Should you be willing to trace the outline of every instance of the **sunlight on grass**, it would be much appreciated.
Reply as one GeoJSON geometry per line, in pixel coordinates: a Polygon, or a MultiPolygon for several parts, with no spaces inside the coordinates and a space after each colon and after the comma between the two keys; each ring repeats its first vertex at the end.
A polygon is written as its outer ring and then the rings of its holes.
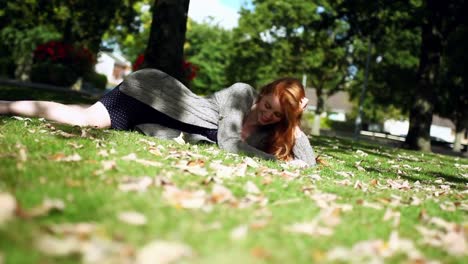
{"type": "Polygon", "coordinates": [[[13,197],[20,209],[10,214],[6,209],[0,209],[0,255],[6,263],[123,263],[128,260],[143,263],[156,254],[170,262],[181,258],[191,263],[276,263],[365,262],[383,260],[387,263],[438,261],[442,263],[462,263],[467,261],[467,198],[468,159],[464,159],[397,149],[327,137],[312,138],[312,144],[328,165],[305,169],[300,169],[223,152],[213,145],[190,145],[152,138],[133,132],[85,129],[54,124],[36,119],[15,119],[11,117],[0,117],[0,195],[0,204],[13,197]],[[49,246],[54,240],[60,247],[49,246]]]}

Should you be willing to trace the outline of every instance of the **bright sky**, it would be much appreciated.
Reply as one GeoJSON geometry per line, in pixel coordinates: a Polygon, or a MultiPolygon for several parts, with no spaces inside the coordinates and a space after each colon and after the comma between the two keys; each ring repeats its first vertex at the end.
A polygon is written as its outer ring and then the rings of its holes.
{"type": "Polygon", "coordinates": [[[203,22],[206,18],[210,16],[214,18],[214,22],[225,28],[230,29],[237,26],[237,22],[239,17],[238,11],[239,11],[242,4],[251,2],[248,0],[190,0],[188,16],[192,19],[198,22],[203,22]]]}

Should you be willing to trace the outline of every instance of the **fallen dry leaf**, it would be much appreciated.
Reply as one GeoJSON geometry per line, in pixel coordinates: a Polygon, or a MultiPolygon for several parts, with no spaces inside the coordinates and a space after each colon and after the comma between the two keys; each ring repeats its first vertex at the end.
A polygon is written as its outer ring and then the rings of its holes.
{"type": "Polygon", "coordinates": [[[156,240],[149,243],[142,248],[137,252],[136,259],[136,264],[168,264],[173,263],[180,260],[181,258],[190,257],[194,255],[192,249],[188,246],[184,244],[176,242],[172,242],[156,240]]]}
{"type": "Polygon", "coordinates": [[[386,221],[393,220],[392,225],[392,227],[396,228],[400,223],[400,216],[401,216],[400,212],[396,212],[392,210],[389,208],[388,207],[383,217],[383,221],[386,221]]]}
{"type": "Polygon", "coordinates": [[[147,160],[141,159],[139,159],[135,153],[132,153],[126,156],[122,157],[122,160],[130,161],[134,161],[143,165],[148,166],[161,167],[162,165],[162,163],[154,161],[147,160]]]}
{"type": "Polygon", "coordinates": [[[185,142],[183,133],[181,133],[178,137],[173,139],[176,143],[182,145],[186,144],[186,142],[185,142]]]}
{"type": "Polygon", "coordinates": [[[190,191],[182,190],[174,186],[165,186],[164,188],[163,197],[171,204],[176,207],[191,209],[200,209],[206,205],[206,192],[203,190],[194,191],[190,191]]]}
{"type": "Polygon", "coordinates": [[[17,207],[17,203],[15,197],[8,193],[0,193],[0,227],[5,223],[12,219],[15,215],[15,211],[17,207]]]}
{"type": "Polygon", "coordinates": [[[246,163],[242,163],[235,166],[229,166],[223,165],[217,162],[212,162],[209,167],[215,171],[216,171],[216,177],[223,179],[230,179],[236,177],[244,177],[246,173],[247,168],[247,164],[246,163]]]}
{"type": "Polygon", "coordinates": [[[226,202],[235,202],[236,199],[230,190],[224,186],[217,184],[213,186],[211,195],[210,200],[212,202],[216,204],[226,202]]]}
{"type": "Polygon", "coordinates": [[[144,225],[147,223],[147,219],[146,216],[138,212],[134,211],[126,211],[124,212],[120,212],[117,217],[121,221],[128,224],[133,225],[139,226],[144,225]]]}
{"type": "Polygon", "coordinates": [[[76,153],[75,153],[71,155],[67,156],[63,153],[58,153],[51,156],[49,156],[49,160],[63,162],[72,162],[81,161],[82,159],[80,155],[76,153]]]}
{"type": "Polygon", "coordinates": [[[247,193],[254,194],[260,194],[260,191],[258,187],[251,181],[247,181],[244,187],[244,189],[247,193]]]}
{"type": "Polygon", "coordinates": [[[359,242],[350,248],[340,247],[336,247],[330,250],[327,254],[327,259],[330,261],[342,261],[352,263],[383,263],[388,258],[402,254],[406,255],[410,262],[419,263],[437,263],[425,259],[421,253],[416,248],[414,244],[411,240],[400,238],[397,232],[393,230],[388,241],[384,241],[380,239],[363,241],[359,242]]]}
{"type": "Polygon", "coordinates": [[[255,161],[255,160],[250,157],[244,157],[243,162],[248,166],[254,168],[258,168],[260,166],[259,163],[255,161]]]}
{"type": "Polygon", "coordinates": [[[67,145],[71,146],[75,149],[79,149],[83,147],[83,146],[84,145],[73,142],[68,142],[67,145]]]}
{"type": "Polygon", "coordinates": [[[195,175],[202,176],[207,176],[208,174],[208,172],[204,166],[204,162],[190,161],[180,161],[174,166],[177,168],[195,175]]]}
{"type": "Polygon", "coordinates": [[[295,223],[285,228],[288,231],[293,233],[297,233],[304,234],[312,236],[329,236],[333,234],[333,229],[329,228],[330,227],[319,226],[318,221],[311,221],[309,222],[295,223]]]}
{"type": "Polygon", "coordinates": [[[53,199],[47,198],[43,200],[44,201],[40,205],[28,210],[25,212],[26,216],[31,217],[39,217],[44,216],[54,211],[63,211],[65,208],[65,204],[62,200],[58,199],[53,199]]]}
{"type": "Polygon", "coordinates": [[[143,192],[147,190],[147,189],[153,182],[152,178],[148,176],[143,176],[145,177],[134,178],[136,177],[128,177],[126,178],[119,184],[118,189],[125,192],[134,191],[143,192]]]}
{"type": "Polygon", "coordinates": [[[239,226],[238,226],[233,229],[232,230],[230,234],[231,239],[234,240],[238,240],[245,239],[247,235],[248,231],[248,226],[246,225],[241,225],[239,226]]]}

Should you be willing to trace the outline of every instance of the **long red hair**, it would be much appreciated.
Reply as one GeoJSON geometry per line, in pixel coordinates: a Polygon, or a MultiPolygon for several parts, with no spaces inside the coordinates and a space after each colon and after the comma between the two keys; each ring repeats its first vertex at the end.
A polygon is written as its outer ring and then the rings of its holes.
{"type": "Polygon", "coordinates": [[[273,131],[268,139],[264,150],[268,153],[275,155],[279,160],[290,160],[293,156],[292,150],[295,143],[295,131],[296,127],[299,127],[303,109],[301,105],[301,101],[305,96],[304,88],[300,81],[294,78],[285,77],[274,81],[264,86],[260,91],[259,100],[263,95],[272,94],[278,97],[283,110],[283,118],[277,123],[273,125],[274,127],[273,131]]]}

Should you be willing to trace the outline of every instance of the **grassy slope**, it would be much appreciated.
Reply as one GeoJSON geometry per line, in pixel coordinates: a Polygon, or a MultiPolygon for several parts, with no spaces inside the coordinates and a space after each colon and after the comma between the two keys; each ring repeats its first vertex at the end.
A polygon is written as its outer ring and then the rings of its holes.
{"type": "MultiPolygon", "coordinates": [[[[0,117],[0,190],[14,195],[23,209],[27,211],[40,204],[46,197],[61,199],[66,205],[64,212],[53,212],[41,217],[30,219],[15,218],[0,227],[0,259],[3,254],[6,263],[80,263],[80,255],[74,255],[57,258],[39,252],[35,245],[37,238],[55,224],[64,223],[93,222],[99,227],[95,233],[101,238],[126,244],[135,251],[154,239],[182,242],[190,246],[196,254],[187,261],[197,263],[305,263],[325,261],[328,253],[337,246],[350,248],[362,241],[380,239],[388,243],[382,247],[388,247],[391,232],[396,230],[400,236],[411,240],[427,259],[438,260],[444,263],[467,263],[466,255],[457,256],[449,252],[448,247],[426,246],[416,226],[434,227],[420,218],[438,217],[460,225],[465,238],[457,241],[466,245],[466,210],[467,160],[432,154],[426,154],[359,143],[333,138],[319,137],[312,140],[315,150],[327,161],[328,165],[302,170],[291,168],[285,170],[299,176],[289,179],[278,163],[259,161],[259,168],[248,167],[246,176],[224,179],[221,184],[233,192],[237,202],[214,204],[211,211],[199,209],[187,209],[172,205],[163,195],[164,186],[150,186],[143,192],[124,192],[118,188],[123,179],[147,176],[168,179],[179,188],[187,190],[204,190],[210,194],[214,183],[203,184],[204,180],[216,173],[209,165],[220,160],[226,166],[236,166],[245,161],[243,157],[225,153],[212,146],[179,145],[172,141],[159,140],[130,132],[88,130],[52,124],[38,120],[18,120],[8,117],[0,117]],[[352,205],[352,210],[335,210],[323,222],[340,219],[339,225],[329,226],[334,233],[329,236],[298,234],[287,230],[293,223],[308,222],[335,205],[352,205]],[[255,203],[245,208],[237,208],[249,197],[244,185],[250,180],[259,187],[262,196],[269,199],[265,206],[255,203]],[[137,211],[145,215],[149,223],[143,226],[133,226],[118,220],[117,213],[128,210],[137,211]],[[181,162],[190,160],[202,164],[209,172],[208,176],[194,175],[175,166],[181,162]],[[133,152],[141,159],[161,162],[160,166],[146,166],[134,161],[121,159],[133,152]],[[387,207],[401,214],[399,225],[383,220],[387,207]],[[232,230],[243,225],[248,226],[248,232],[239,239],[232,239],[232,230]],[[392,189],[388,180],[408,181],[408,188],[392,189]],[[65,162],[56,160],[60,152],[63,157],[79,154],[81,161],[65,162]],[[116,168],[99,173],[103,161],[115,161],[116,168]],[[446,211],[440,206],[446,203],[459,206],[455,211],[446,211]],[[337,195],[337,200],[327,201],[323,193],[337,195]],[[368,208],[367,203],[378,205],[383,209],[368,208]],[[159,145],[160,155],[149,152],[159,145]],[[421,199],[420,204],[412,205],[414,197],[421,199]],[[104,149],[109,156],[102,156],[104,149]]],[[[395,254],[385,260],[397,263],[408,258],[401,254],[395,254]]]]}

